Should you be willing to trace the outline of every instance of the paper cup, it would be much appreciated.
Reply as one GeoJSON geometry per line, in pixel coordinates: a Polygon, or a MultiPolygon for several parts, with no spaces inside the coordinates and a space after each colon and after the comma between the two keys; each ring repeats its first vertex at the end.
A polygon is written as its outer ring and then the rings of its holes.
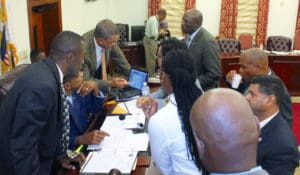
{"type": "Polygon", "coordinates": [[[235,74],[233,78],[233,80],[231,86],[231,87],[235,89],[238,88],[242,78],[240,74],[235,74]]]}

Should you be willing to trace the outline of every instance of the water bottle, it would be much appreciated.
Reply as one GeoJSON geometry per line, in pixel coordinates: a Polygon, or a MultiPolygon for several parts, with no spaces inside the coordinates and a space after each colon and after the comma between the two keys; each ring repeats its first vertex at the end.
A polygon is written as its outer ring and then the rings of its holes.
{"type": "Polygon", "coordinates": [[[150,89],[148,85],[147,86],[147,82],[145,82],[143,83],[142,92],[142,96],[149,96],[150,92],[150,89]]]}

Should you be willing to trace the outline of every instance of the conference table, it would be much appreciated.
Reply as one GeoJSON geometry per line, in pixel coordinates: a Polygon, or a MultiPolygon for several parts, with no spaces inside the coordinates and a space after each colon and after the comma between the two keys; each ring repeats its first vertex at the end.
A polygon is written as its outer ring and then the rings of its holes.
{"type": "MultiPolygon", "coordinates": [[[[300,96],[300,77],[299,79],[300,73],[300,53],[292,52],[287,52],[285,53],[275,54],[269,53],[268,56],[269,62],[269,66],[276,74],[278,76],[282,79],[290,93],[291,96],[300,96]]],[[[239,69],[239,61],[240,53],[235,53],[237,54],[221,54],[222,73],[222,77],[226,75],[229,71],[234,69],[237,70],[239,69]]],[[[221,87],[227,87],[223,80],[220,80],[221,87]]]]}
{"type": "MultiPolygon", "coordinates": [[[[145,175],[146,171],[146,169],[150,166],[151,158],[149,152],[139,152],[137,156],[137,160],[136,167],[131,173],[131,175],[145,175]]],[[[105,119],[105,114],[106,116],[107,112],[106,110],[105,112],[99,113],[96,115],[95,115],[86,131],[87,132],[91,131],[95,129],[99,129],[100,127],[103,123],[105,119]]],[[[61,169],[55,174],[60,175],[80,175],[80,170],[78,166],[76,169],[72,171],[68,170],[61,169]]],[[[83,152],[86,156],[88,153],[88,152],[85,147],[84,151],[83,152]]]]}

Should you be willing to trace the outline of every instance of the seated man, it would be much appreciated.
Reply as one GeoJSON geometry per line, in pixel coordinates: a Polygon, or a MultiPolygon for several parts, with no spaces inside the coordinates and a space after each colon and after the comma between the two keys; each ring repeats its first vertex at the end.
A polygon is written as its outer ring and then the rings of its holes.
{"type": "Polygon", "coordinates": [[[83,35],[83,37],[86,42],[86,53],[84,59],[84,63],[82,68],[84,75],[84,80],[91,80],[95,81],[98,86],[100,90],[106,93],[109,91],[109,87],[123,88],[129,84],[125,79],[121,78],[113,78],[110,80],[107,79],[107,72],[108,64],[111,60],[114,64],[116,70],[109,70],[112,71],[117,71],[125,76],[128,76],[130,71],[130,66],[125,56],[121,50],[117,45],[119,34],[117,26],[109,19],[104,19],[97,24],[95,29],[88,32],[83,35]]]}
{"type": "MultiPolygon", "coordinates": [[[[239,71],[241,75],[242,79],[242,81],[237,90],[241,93],[244,94],[247,89],[248,89],[250,82],[250,81],[254,76],[259,75],[275,75],[275,73],[269,68],[268,63],[268,56],[264,51],[257,48],[250,48],[252,49],[245,50],[241,55],[239,61],[240,66],[239,71]]],[[[286,120],[290,127],[292,126],[292,104],[290,96],[288,91],[286,87],[284,85],[284,94],[283,99],[280,104],[279,106],[280,110],[280,112],[285,120],[286,120]]],[[[233,78],[234,74],[238,73],[237,72],[236,70],[232,70],[226,74],[226,82],[230,85],[231,85],[233,78]]]]}
{"type": "Polygon", "coordinates": [[[246,99],[239,93],[230,89],[219,88],[208,91],[196,100],[191,110],[190,119],[200,159],[205,168],[210,172],[210,175],[218,174],[219,175],[233,174],[246,175],[267,175],[268,173],[258,166],[256,166],[256,155],[259,132],[257,121],[246,99]]]}
{"type": "Polygon", "coordinates": [[[46,56],[45,52],[39,49],[35,49],[30,52],[30,56],[31,64],[32,64],[41,60],[45,58],[46,58],[46,56]]]}
{"type": "Polygon", "coordinates": [[[262,166],[269,174],[292,175],[294,174],[295,169],[299,164],[299,160],[297,146],[296,141],[293,134],[291,130],[285,121],[280,111],[279,104],[281,104],[283,99],[284,93],[284,86],[282,82],[278,77],[264,75],[260,75],[253,78],[250,83],[249,92],[245,95],[250,104],[255,114],[258,118],[261,130],[259,143],[258,144],[257,161],[258,165],[262,166]]]}
{"type": "Polygon", "coordinates": [[[86,144],[99,144],[104,138],[104,137],[110,135],[104,131],[96,130],[83,134],[87,128],[89,121],[89,114],[95,114],[99,112],[103,108],[104,98],[103,94],[99,91],[97,86],[95,82],[89,81],[83,82],[83,74],[81,71],[78,76],[64,76],[64,88],[68,96],[67,99],[69,103],[70,123],[70,134],[69,149],[73,150],[75,147],[75,145],[86,144]],[[86,96],[82,96],[78,93],[85,83],[90,85],[87,87],[94,87],[89,90],[90,92],[86,96]]]}

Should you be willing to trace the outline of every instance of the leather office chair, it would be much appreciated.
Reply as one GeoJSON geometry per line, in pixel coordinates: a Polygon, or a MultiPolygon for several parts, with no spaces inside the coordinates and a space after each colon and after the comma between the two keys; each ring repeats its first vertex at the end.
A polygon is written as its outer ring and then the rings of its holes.
{"type": "Polygon", "coordinates": [[[30,64],[24,64],[17,66],[13,69],[5,74],[6,75],[0,76],[0,106],[4,98],[9,91],[12,87],[13,86],[15,81],[22,73],[28,66],[30,64]]]}
{"type": "Polygon", "coordinates": [[[223,53],[239,53],[241,49],[241,45],[239,40],[228,38],[222,38],[218,40],[217,40],[222,54],[223,53]]]}
{"type": "Polygon", "coordinates": [[[291,38],[290,38],[283,36],[269,36],[267,39],[267,50],[270,51],[291,51],[291,48],[292,42],[291,38]]]}
{"type": "Polygon", "coordinates": [[[117,23],[116,25],[119,31],[119,41],[120,43],[124,42],[129,41],[129,29],[128,24],[123,24],[117,23]]]}
{"type": "Polygon", "coordinates": [[[244,34],[240,34],[239,36],[239,40],[241,44],[241,50],[244,50],[249,49],[253,47],[252,40],[253,42],[253,36],[251,34],[245,33],[244,34]]]}
{"type": "Polygon", "coordinates": [[[297,33],[294,38],[294,44],[293,49],[296,50],[300,50],[300,34],[297,35],[297,33]]]}

